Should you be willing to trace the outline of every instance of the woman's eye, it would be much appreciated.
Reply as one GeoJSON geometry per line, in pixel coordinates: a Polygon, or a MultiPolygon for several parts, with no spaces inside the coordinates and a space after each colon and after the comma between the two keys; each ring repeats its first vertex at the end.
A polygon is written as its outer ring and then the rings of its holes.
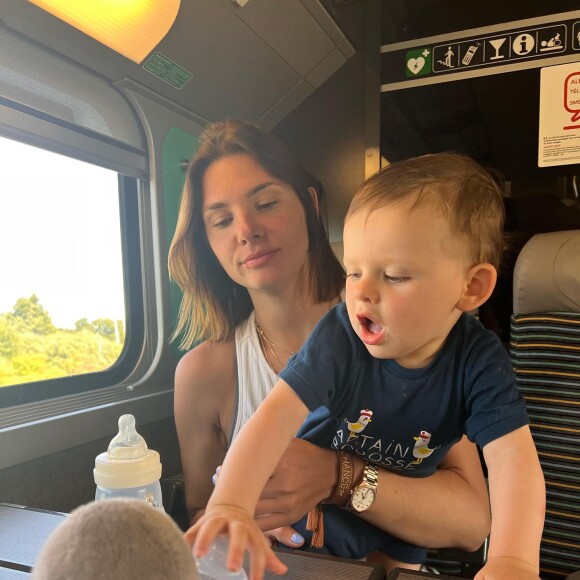
{"type": "Polygon", "coordinates": [[[213,223],[213,227],[218,228],[224,228],[228,226],[231,222],[232,220],[231,216],[226,218],[218,219],[213,223]]]}
{"type": "Polygon", "coordinates": [[[276,205],[277,205],[278,202],[276,200],[268,202],[260,203],[257,206],[259,210],[266,210],[270,209],[276,205]]]}
{"type": "Polygon", "coordinates": [[[346,273],[346,277],[348,280],[348,278],[352,279],[357,280],[360,278],[361,274],[357,272],[346,273]]]}

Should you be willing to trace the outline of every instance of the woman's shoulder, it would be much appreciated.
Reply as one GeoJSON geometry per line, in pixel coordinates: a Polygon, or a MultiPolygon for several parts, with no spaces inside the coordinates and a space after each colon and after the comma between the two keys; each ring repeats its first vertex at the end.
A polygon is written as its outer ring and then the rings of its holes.
{"type": "Polygon", "coordinates": [[[233,342],[228,340],[219,343],[205,342],[201,343],[185,354],[179,362],[175,371],[174,394],[175,419],[181,446],[198,450],[194,453],[206,453],[208,449],[222,449],[225,454],[227,438],[231,429],[235,398],[235,387],[236,381],[233,342]],[[200,451],[200,447],[208,447],[205,451],[200,451]],[[193,444],[194,439],[197,443],[193,444]]]}
{"type": "Polygon", "coordinates": [[[210,386],[218,387],[228,383],[228,379],[233,379],[235,368],[235,345],[233,337],[217,342],[204,341],[186,353],[178,363],[175,373],[175,385],[177,389],[182,384],[187,384],[190,388],[202,384],[205,390],[210,386]]]}

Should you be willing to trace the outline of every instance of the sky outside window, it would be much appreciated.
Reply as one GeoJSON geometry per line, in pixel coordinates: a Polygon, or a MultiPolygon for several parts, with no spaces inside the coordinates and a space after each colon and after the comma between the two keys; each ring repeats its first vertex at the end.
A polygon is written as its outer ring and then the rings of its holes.
{"type": "Polygon", "coordinates": [[[0,157],[2,164],[0,175],[0,277],[0,313],[10,312],[19,298],[27,298],[35,294],[57,328],[74,328],[77,320],[86,318],[90,321],[100,318],[125,321],[124,309],[119,209],[118,177],[115,172],[11,140],[0,137],[0,157]]]}

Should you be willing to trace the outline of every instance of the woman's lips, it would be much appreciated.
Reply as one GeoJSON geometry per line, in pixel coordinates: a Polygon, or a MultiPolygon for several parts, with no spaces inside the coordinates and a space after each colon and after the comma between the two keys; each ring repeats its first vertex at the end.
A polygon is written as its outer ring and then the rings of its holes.
{"type": "Polygon", "coordinates": [[[386,329],[366,316],[357,316],[360,327],[360,338],[366,345],[373,346],[381,343],[385,341],[387,334],[386,329]]]}
{"type": "Polygon", "coordinates": [[[266,252],[252,255],[247,258],[243,261],[243,265],[249,268],[253,268],[261,266],[268,262],[277,252],[276,250],[266,252]]]}

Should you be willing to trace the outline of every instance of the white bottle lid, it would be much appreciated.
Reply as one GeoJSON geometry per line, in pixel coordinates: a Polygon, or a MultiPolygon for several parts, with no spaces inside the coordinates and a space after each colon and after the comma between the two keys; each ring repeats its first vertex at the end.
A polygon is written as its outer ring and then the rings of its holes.
{"type": "Polygon", "coordinates": [[[101,487],[113,489],[123,489],[144,486],[160,480],[162,468],[159,453],[148,449],[145,440],[135,431],[135,420],[132,415],[128,414],[119,417],[119,432],[112,440],[107,451],[97,456],[95,460],[94,477],[95,483],[101,487]]]}

